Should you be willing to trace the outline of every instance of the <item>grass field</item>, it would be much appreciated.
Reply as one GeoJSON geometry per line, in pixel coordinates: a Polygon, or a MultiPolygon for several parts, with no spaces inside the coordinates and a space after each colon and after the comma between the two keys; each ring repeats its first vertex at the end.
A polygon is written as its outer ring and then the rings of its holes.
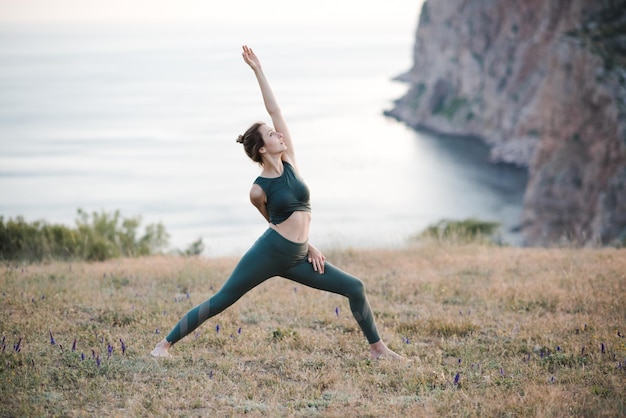
{"type": "Polygon", "coordinates": [[[99,263],[53,263],[37,265],[3,265],[1,273],[0,318],[0,416],[276,416],[394,416],[543,417],[626,416],[626,249],[532,249],[432,244],[397,250],[341,250],[325,252],[330,262],[363,279],[382,335],[388,346],[412,361],[370,361],[367,344],[350,313],[347,299],[275,278],[256,288],[228,310],[210,320],[172,348],[173,359],[150,358],[149,351],[189,309],[212,295],[229,275],[237,260],[167,256],[116,260],[99,263]]]}

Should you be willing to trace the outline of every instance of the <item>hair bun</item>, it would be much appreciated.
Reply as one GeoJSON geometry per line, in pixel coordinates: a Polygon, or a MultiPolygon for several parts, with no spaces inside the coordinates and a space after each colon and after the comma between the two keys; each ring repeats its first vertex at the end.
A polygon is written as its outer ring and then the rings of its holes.
{"type": "Polygon", "coordinates": [[[241,144],[245,143],[244,142],[244,138],[243,135],[239,135],[236,141],[237,142],[241,144]]]}

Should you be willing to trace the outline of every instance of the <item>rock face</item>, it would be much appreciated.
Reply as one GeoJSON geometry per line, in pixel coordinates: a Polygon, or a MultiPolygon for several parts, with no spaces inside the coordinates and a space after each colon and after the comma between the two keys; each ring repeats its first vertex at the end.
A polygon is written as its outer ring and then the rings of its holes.
{"type": "Polygon", "coordinates": [[[414,66],[400,78],[409,84],[409,90],[386,114],[417,128],[448,134],[479,137],[490,145],[492,161],[516,164],[529,169],[529,180],[525,194],[522,229],[528,245],[551,245],[563,241],[579,244],[603,244],[626,241],[626,0],[426,0],[421,11],[414,49],[414,66]]]}

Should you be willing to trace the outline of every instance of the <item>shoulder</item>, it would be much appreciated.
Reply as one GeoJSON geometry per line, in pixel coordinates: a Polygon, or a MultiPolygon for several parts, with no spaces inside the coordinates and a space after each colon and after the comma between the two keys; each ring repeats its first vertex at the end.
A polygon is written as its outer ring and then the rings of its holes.
{"type": "Polygon", "coordinates": [[[299,174],[299,171],[297,166],[295,162],[292,158],[287,158],[283,157],[282,161],[286,169],[288,170],[296,173],[299,174]]]}
{"type": "Polygon", "coordinates": [[[266,202],[266,196],[265,192],[261,186],[259,184],[255,183],[256,184],[253,184],[250,190],[250,201],[257,207],[264,205],[266,202]]]}

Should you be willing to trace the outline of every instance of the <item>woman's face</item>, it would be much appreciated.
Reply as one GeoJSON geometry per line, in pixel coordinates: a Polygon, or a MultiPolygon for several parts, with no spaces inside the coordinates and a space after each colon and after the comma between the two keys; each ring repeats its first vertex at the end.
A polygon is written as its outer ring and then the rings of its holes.
{"type": "Polygon", "coordinates": [[[262,149],[264,148],[266,153],[271,154],[282,154],[287,148],[285,144],[283,139],[283,135],[275,130],[271,126],[263,125],[258,128],[261,132],[264,143],[262,149]]]}

